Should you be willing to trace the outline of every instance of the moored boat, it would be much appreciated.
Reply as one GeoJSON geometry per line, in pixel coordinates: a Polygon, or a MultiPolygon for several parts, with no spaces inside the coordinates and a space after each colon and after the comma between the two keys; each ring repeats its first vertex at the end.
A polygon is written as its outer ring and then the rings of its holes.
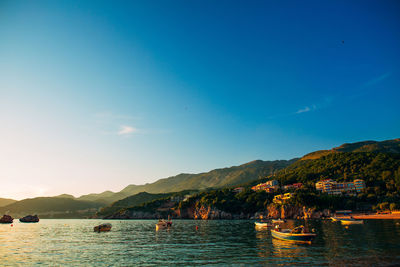
{"type": "Polygon", "coordinates": [[[109,223],[105,223],[94,227],[94,231],[97,232],[101,232],[110,231],[112,227],[113,226],[109,223]]]}
{"type": "Polygon", "coordinates": [[[272,223],[284,223],[285,221],[286,220],[278,219],[272,219],[272,221],[271,219],[272,223]]]}
{"type": "Polygon", "coordinates": [[[273,227],[273,224],[266,222],[254,222],[255,226],[255,227],[264,228],[273,227]]]}
{"type": "Polygon", "coordinates": [[[24,217],[19,219],[20,222],[29,223],[35,223],[39,222],[39,217],[36,215],[28,215],[24,217]]]}
{"type": "Polygon", "coordinates": [[[277,226],[276,229],[271,229],[271,233],[273,237],[279,239],[292,242],[301,243],[308,243],[310,244],[312,240],[316,237],[316,234],[307,232],[306,231],[304,226],[300,226],[293,229],[281,229],[277,226]]]}
{"type": "Polygon", "coordinates": [[[347,218],[343,219],[340,219],[341,223],[344,225],[360,224],[363,224],[364,223],[363,220],[357,220],[353,218],[347,218]]]}
{"type": "Polygon", "coordinates": [[[9,215],[4,215],[2,216],[4,217],[0,218],[0,223],[4,224],[8,223],[12,223],[13,222],[13,218],[9,215]]]}
{"type": "Polygon", "coordinates": [[[172,226],[172,222],[171,220],[165,221],[167,220],[160,219],[156,225],[156,229],[157,231],[163,229],[170,228],[172,226]]]}

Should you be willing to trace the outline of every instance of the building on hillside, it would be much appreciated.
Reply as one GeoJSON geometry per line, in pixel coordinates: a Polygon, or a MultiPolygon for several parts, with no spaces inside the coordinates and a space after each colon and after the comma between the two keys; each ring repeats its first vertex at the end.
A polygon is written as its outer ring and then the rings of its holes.
{"type": "Polygon", "coordinates": [[[365,181],[360,179],[357,179],[355,180],[354,181],[355,190],[357,191],[357,193],[364,191],[366,187],[365,181]]]}
{"type": "Polygon", "coordinates": [[[295,195],[292,193],[284,193],[286,194],[275,195],[273,201],[273,202],[277,204],[281,204],[292,198],[295,195]]]}
{"type": "Polygon", "coordinates": [[[304,185],[301,183],[293,183],[295,184],[287,185],[283,186],[284,191],[285,190],[298,189],[302,187],[304,185]]]}
{"type": "Polygon", "coordinates": [[[234,188],[233,191],[233,192],[238,193],[240,193],[244,190],[246,189],[243,187],[236,187],[238,188],[234,188]]]}
{"type": "Polygon", "coordinates": [[[266,184],[271,187],[279,186],[279,182],[276,180],[272,180],[268,181],[264,184],[266,184]]]}
{"type": "Polygon", "coordinates": [[[324,180],[317,182],[315,186],[316,186],[316,190],[323,191],[327,191],[328,187],[331,188],[331,182],[335,182],[331,179],[327,179],[325,180],[324,180]]]}
{"type": "Polygon", "coordinates": [[[278,189],[279,187],[279,182],[276,180],[273,180],[269,181],[265,182],[267,183],[262,183],[252,187],[252,190],[255,191],[267,191],[265,192],[271,193],[278,189]]]}
{"type": "Polygon", "coordinates": [[[333,195],[339,195],[344,193],[350,195],[354,195],[355,193],[353,192],[360,192],[365,189],[365,183],[364,181],[359,179],[355,180],[352,182],[341,182],[339,183],[331,179],[327,179],[327,180],[320,181],[315,184],[316,190],[333,195]]]}

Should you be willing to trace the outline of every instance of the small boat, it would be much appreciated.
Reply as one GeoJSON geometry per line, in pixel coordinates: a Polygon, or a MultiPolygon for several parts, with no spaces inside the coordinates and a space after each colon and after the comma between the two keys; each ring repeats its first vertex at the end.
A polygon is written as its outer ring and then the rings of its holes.
{"type": "Polygon", "coordinates": [[[19,219],[20,222],[29,223],[35,223],[39,222],[39,217],[36,215],[28,215],[24,217],[19,219]]]}
{"type": "Polygon", "coordinates": [[[9,223],[13,223],[13,218],[11,216],[7,215],[3,215],[3,216],[4,217],[0,218],[0,223],[4,224],[9,223]]]}
{"type": "Polygon", "coordinates": [[[110,231],[112,227],[113,226],[109,223],[105,223],[94,227],[94,231],[97,232],[103,232],[110,231]]]}
{"type": "Polygon", "coordinates": [[[273,224],[266,222],[254,222],[255,226],[255,227],[264,228],[273,227],[273,224]]]}
{"type": "Polygon", "coordinates": [[[353,218],[348,218],[344,219],[340,219],[341,223],[344,225],[360,224],[363,224],[364,223],[363,220],[357,220],[353,218]]]}
{"type": "Polygon", "coordinates": [[[161,219],[160,219],[156,225],[156,229],[157,231],[163,229],[169,228],[172,226],[172,222],[169,218],[168,221],[161,219]]]}
{"type": "Polygon", "coordinates": [[[286,220],[278,219],[272,219],[272,221],[271,219],[272,223],[284,223],[285,221],[286,220]]]}
{"type": "Polygon", "coordinates": [[[297,227],[293,229],[280,229],[277,225],[275,229],[271,229],[271,233],[273,237],[279,239],[292,242],[301,243],[306,243],[311,244],[311,241],[316,237],[316,233],[310,233],[306,232],[305,227],[301,225],[301,226],[297,227]]]}

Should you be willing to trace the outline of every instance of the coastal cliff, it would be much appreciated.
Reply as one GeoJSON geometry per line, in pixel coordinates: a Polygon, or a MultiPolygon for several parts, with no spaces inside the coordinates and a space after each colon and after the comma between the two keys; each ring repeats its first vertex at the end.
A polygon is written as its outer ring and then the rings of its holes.
{"type": "Polygon", "coordinates": [[[317,219],[330,216],[331,212],[327,210],[318,211],[313,208],[308,208],[304,206],[284,205],[278,206],[274,204],[268,205],[265,210],[253,213],[235,213],[224,211],[212,206],[202,205],[197,205],[198,203],[190,207],[180,208],[172,208],[168,210],[162,209],[151,211],[129,210],[130,209],[123,210],[110,216],[105,217],[105,219],[155,219],[164,218],[168,216],[177,219],[213,220],[250,219],[255,219],[260,217],[278,219],[278,218],[285,219],[317,219]]]}

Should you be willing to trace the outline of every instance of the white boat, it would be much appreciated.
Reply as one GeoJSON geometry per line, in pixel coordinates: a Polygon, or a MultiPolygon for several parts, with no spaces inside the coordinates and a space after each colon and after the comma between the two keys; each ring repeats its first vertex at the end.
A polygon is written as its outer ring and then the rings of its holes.
{"type": "Polygon", "coordinates": [[[311,244],[311,242],[316,236],[316,234],[307,232],[304,226],[300,226],[293,229],[282,229],[277,225],[275,229],[271,229],[271,233],[274,238],[292,242],[301,243],[306,243],[311,244]]]}
{"type": "Polygon", "coordinates": [[[156,229],[157,231],[163,229],[170,228],[172,226],[172,222],[171,220],[165,221],[167,220],[160,219],[156,225],[156,229]]]}
{"type": "Polygon", "coordinates": [[[255,226],[260,228],[264,228],[273,227],[273,224],[266,222],[254,222],[255,226]]]}
{"type": "Polygon", "coordinates": [[[344,219],[340,219],[341,223],[344,225],[360,224],[363,224],[364,223],[363,220],[357,220],[353,218],[348,218],[344,219]]]}

